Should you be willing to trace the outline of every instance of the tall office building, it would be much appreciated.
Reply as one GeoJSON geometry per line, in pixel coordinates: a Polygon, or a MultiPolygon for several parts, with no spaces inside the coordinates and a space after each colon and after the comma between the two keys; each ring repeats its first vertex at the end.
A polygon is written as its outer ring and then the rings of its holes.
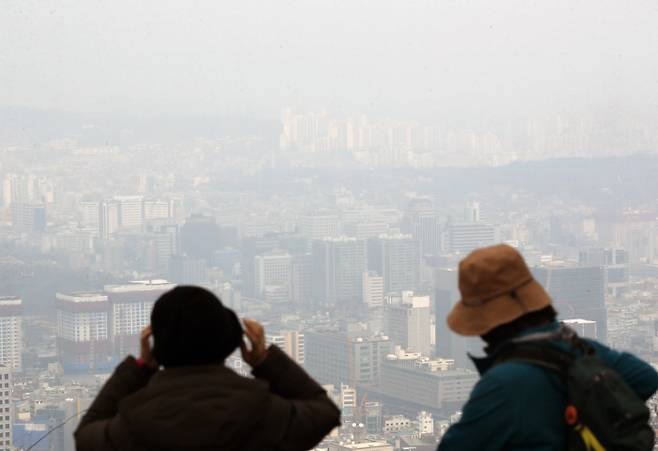
{"type": "Polygon", "coordinates": [[[94,229],[98,230],[100,223],[100,211],[101,203],[98,201],[82,201],[79,203],[80,221],[80,225],[86,227],[90,227],[94,229]]]}
{"type": "Polygon", "coordinates": [[[463,219],[465,223],[478,223],[482,221],[480,205],[479,202],[472,202],[467,204],[464,210],[464,217],[463,219]]]}
{"type": "Polygon", "coordinates": [[[163,280],[147,280],[143,281],[136,281],[126,284],[108,285],[104,287],[104,293],[109,302],[109,322],[110,336],[112,340],[115,354],[121,356],[129,354],[138,355],[139,345],[139,336],[144,327],[149,324],[151,311],[156,300],[164,293],[175,287],[173,283],[163,280]]]}
{"type": "Polygon", "coordinates": [[[21,232],[43,232],[46,228],[46,209],[44,204],[38,204],[18,203],[16,202],[11,204],[11,208],[12,224],[15,230],[21,232]]]}
{"type": "Polygon", "coordinates": [[[454,359],[458,368],[473,368],[472,362],[468,357],[468,353],[476,355],[482,351],[482,341],[477,337],[464,337],[453,333],[447,326],[446,319],[448,314],[461,297],[458,287],[458,272],[457,267],[438,267],[434,271],[434,284],[433,299],[436,319],[435,324],[435,357],[454,359]]]}
{"type": "Polygon", "coordinates": [[[392,349],[390,340],[387,336],[363,337],[351,337],[345,332],[331,332],[305,331],[305,367],[309,373],[322,383],[339,386],[345,383],[353,387],[357,384],[369,384],[378,382],[381,362],[392,349]]]}
{"type": "Polygon", "coordinates": [[[57,349],[59,361],[64,369],[72,372],[103,371],[111,369],[114,364],[109,327],[109,309],[107,296],[101,293],[91,292],[56,293],[57,337],[57,349]]]}
{"type": "Polygon", "coordinates": [[[291,255],[284,251],[273,251],[266,254],[255,256],[255,292],[258,297],[265,298],[267,290],[271,292],[273,287],[278,287],[280,292],[285,293],[286,300],[289,300],[291,295],[292,259],[291,255]]]}
{"type": "Polygon", "coordinates": [[[291,302],[297,305],[309,305],[312,300],[312,292],[313,262],[311,253],[293,255],[292,259],[291,274],[291,302]]]}
{"type": "Polygon", "coordinates": [[[169,261],[172,256],[177,254],[178,248],[178,240],[177,225],[163,225],[151,234],[147,235],[151,242],[154,252],[155,266],[159,272],[167,271],[169,261]]]}
{"type": "Polygon", "coordinates": [[[145,199],[143,202],[143,214],[144,220],[164,219],[168,219],[172,217],[170,209],[170,204],[167,200],[151,199],[145,199]]]}
{"type": "Polygon", "coordinates": [[[445,370],[438,366],[433,365],[431,360],[422,359],[414,364],[401,360],[387,358],[381,365],[381,371],[379,392],[385,395],[388,400],[395,401],[405,406],[414,405],[420,408],[435,411],[453,412],[461,407],[468,398],[479,377],[477,372],[463,369],[451,369],[445,370]]]}
{"type": "Polygon", "coordinates": [[[240,266],[243,294],[248,297],[256,296],[255,289],[255,256],[266,253],[274,249],[279,248],[280,237],[275,234],[267,234],[262,237],[246,237],[241,240],[240,249],[241,251],[240,266]]]}
{"type": "Polygon", "coordinates": [[[181,252],[193,258],[201,258],[210,263],[213,253],[220,249],[220,229],[214,217],[199,215],[193,215],[186,219],[185,223],[180,229],[181,252]]]}
{"type": "Polygon", "coordinates": [[[12,392],[13,386],[12,369],[8,367],[0,365],[0,451],[14,451],[12,436],[12,422],[14,418],[12,407],[12,392]]]}
{"type": "Polygon", "coordinates": [[[21,298],[16,297],[6,296],[0,298],[0,365],[1,365],[15,372],[22,371],[23,331],[22,325],[23,307],[21,298]]]}
{"type": "Polygon", "coordinates": [[[301,216],[299,222],[299,229],[301,234],[311,240],[320,240],[329,237],[333,237],[338,235],[339,225],[339,219],[338,215],[331,213],[317,213],[301,216]]]}
{"type": "Polygon", "coordinates": [[[449,248],[451,252],[467,254],[478,248],[493,245],[496,241],[496,229],[492,225],[480,222],[474,222],[472,223],[452,223],[448,225],[448,232],[449,248]]]}
{"type": "Polygon", "coordinates": [[[3,197],[3,202],[4,206],[10,206],[15,203],[22,203],[24,204],[39,200],[37,187],[38,183],[36,177],[30,174],[7,174],[4,179],[2,187],[3,197]]]}
{"type": "Polygon", "coordinates": [[[206,260],[185,255],[173,255],[169,258],[168,267],[168,275],[171,281],[180,284],[187,284],[196,285],[204,283],[206,280],[206,271],[207,269],[206,260]]]}
{"type": "Polygon", "coordinates": [[[412,291],[404,291],[398,296],[389,297],[386,307],[387,325],[387,330],[389,337],[394,345],[402,346],[406,350],[412,352],[418,352],[425,356],[430,356],[432,352],[431,339],[430,300],[430,296],[416,296],[412,291]]]}
{"type": "Polygon", "coordinates": [[[363,274],[367,268],[366,242],[355,238],[339,237],[314,241],[312,246],[313,298],[315,306],[330,306],[350,308],[357,308],[362,304],[363,280],[363,274]]]}
{"type": "Polygon", "coordinates": [[[390,293],[416,289],[419,283],[420,275],[420,264],[419,243],[410,235],[399,234],[395,235],[383,235],[368,241],[368,269],[377,272],[383,276],[385,294],[390,293]]]}
{"type": "Polygon", "coordinates": [[[530,269],[537,281],[548,291],[561,318],[579,318],[596,322],[598,338],[605,342],[607,338],[607,313],[605,303],[605,275],[603,266],[578,266],[566,264],[551,264],[530,269]]]}
{"type": "Polygon", "coordinates": [[[144,221],[144,201],[142,196],[115,196],[114,199],[119,205],[119,224],[121,228],[134,229],[141,229],[144,221]]]}
{"type": "Polygon", "coordinates": [[[225,277],[229,278],[237,273],[241,255],[239,250],[231,247],[227,247],[214,252],[211,261],[211,265],[212,267],[221,269],[225,277]]]}
{"type": "Polygon", "coordinates": [[[610,215],[599,215],[596,219],[596,232],[599,242],[606,243],[615,248],[621,248],[628,252],[629,263],[651,262],[656,260],[656,217],[655,212],[647,211],[627,211],[622,213],[610,215]]]}
{"type": "Polygon", "coordinates": [[[628,290],[630,283],[630,259],[629,254],[626,250],[618,248],[594,248],[579,251],[579,264],[587,266],[603,266],[605,275],[605,285],[607,294],[613,296],[619,296],[628,290]]]}
{"type": "Polygon", "coordinates": [[[118,230],[120,223],[120,217],[119,202],[112,200],[106,200],[100,203],[99,220],[99,231],[101,239],[107,240],[118,230]]]}
{"type": "Polygon", "coordinates": [[[419,243],[420,256],[433,256],[438,255],[441,251],[441,237],[442,229],[440,221],[440,215],[436,212],[432,210],[413,210],[405,213],[402,223],[402,231],[407,234],[411,234],[414,239],[419,243]]]}
{"type": "Polygon", "coordinates": [[[366,306],[371,307],[381,307],[384,302],[384,281],[382,276],[373,271],[367,271],[363,273],[363,301],[366,306]]]}

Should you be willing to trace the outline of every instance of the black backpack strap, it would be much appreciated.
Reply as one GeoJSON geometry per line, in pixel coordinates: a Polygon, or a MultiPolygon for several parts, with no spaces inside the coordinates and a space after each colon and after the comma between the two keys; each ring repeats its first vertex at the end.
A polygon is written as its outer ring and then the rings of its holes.
{"type": "Polygon", "coordinates": [[[568,345],[570,349],[580,355],[590,355],[595,353],[594,348],[585,340],[578,336],[578,335],[574,330],[563,323],[561,323],[558,329],[545,332],[540,332],[527,335],[511,340],[512,343],[517,344],[535,343],[539,342],[554,341],[561,341],[568,345]]]}
{"type": "Polygon", "coordinates": [[[557,373],[561,376],[566,377],[567,370],[575,358],[568,352],[559,350],[547,343],[537,341],[537,342],[513,343],[509,344],[499,351],[494,361],[494,366],[505,362],[514,361],[525,362],[548,369],[557,373]]]}
{"type": "Polygon", "coordinates": [[[530,363],[553,371],[566,378],[568,369],[575,359],[581,356],[595,354],[595,350],[591,344],[579,337],[574,330],[562,323],[557,330],[535,333],[511,340],[502,345],[492,356],[493,366],[508,361],[520,361],[530,363]],[[569,350],[562,350],[553,345],[557,341],[567,345],[569,350]]]}

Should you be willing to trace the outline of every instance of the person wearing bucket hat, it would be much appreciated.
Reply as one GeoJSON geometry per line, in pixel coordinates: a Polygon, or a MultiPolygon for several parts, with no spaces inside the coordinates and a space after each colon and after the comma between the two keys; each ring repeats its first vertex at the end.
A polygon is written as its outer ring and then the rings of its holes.
{"type": "MultiPolygon", "coordinates": [[[[439,443],[439,451],[468,450],[567,450],[568,431],[564,416],[567,399],[565,387],[556,373],[532,363],[516,360],[498,361],[500,351],[513,340],[526,339],[537,336],[550,336],[560,328],[550,296],[533,277],[523,258],[517,250],[507,245],[498,245],[475,250],[460,262],[458,280],[461,297],[446,318],[448,328],[462,336],[481,337],[486,344],[484,358],[471,358],[481,377],[463,408],[460,420],[450,427],[439,443]]],[[[594,340],[587,340],[601,360],[620,375],[626,383],[641,399],[646,400],[658,389],[658,373],[647,363],[628,353],[615,351],[594,340]]],[[[547,346],[563,346],[562,343],[547,342],[547,346]]]]}
{"type": "Polygon", "coordinates": [[[275,346],[266,347],[263,327],[255,321],[244,319],[244,329],[235,313],[224,306],[214,294],[200,287],[180,286],[162,295],[156,302],[151,314],[151,324],[142,331],[140,358],[127,357],[117,368],[100,392],[82,419],[75,433],[76,449],[80,451],[159,450],[256,450],[271,449],[304,450],[311,448],[340,423],[340,412],[321,387],[281,350],[275,346]],[[236,348],[241,348],[243,360],[252,367],[253,378],[242,377],[223,365],[225,360],[236,348]],[[250,344],[243,343],[243,332],[250,344]]]}

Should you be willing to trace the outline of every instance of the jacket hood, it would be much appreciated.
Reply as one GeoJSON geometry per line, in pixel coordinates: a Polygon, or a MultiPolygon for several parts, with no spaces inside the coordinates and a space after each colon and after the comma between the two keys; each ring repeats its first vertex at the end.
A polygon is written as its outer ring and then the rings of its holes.
{"type": "Polygon", "coordinates": [[[268,385],[263,381],[241,377],[228,368],[219,366],[183,367],[163,370],[154,375],[147,386],[124,399],[119,406],[119,412],[135,441],[147,448],[173,449],[194,447],[205,448],[232,449],[263,420],[269,408],[268,385]]]}

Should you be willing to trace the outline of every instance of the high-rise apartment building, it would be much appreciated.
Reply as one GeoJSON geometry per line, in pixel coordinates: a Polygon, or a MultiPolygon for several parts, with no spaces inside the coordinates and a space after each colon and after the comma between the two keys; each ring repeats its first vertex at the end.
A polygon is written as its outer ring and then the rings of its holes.
{"type": "Polygon", "coordinates": [[[313,296],[314,303],[318,306],[333,306],[347,308],[356,308],[362,304],[363,280],[363,274],[367,268],[366,242],[355,238],[343,237],[337,237],[314,241],[312,246],[313,296]]]}
{"type": "Polygon", "coordinates": [[[407,351],[420,353],[425,356],[430,356],[432,352],[431,337],[430,304],[430,296],[416,296],[412,291],[404,291],[398,296],[389,297],[386,307],[387,325],[387,332],[393,344],[401,346],[407,351]]]}
{"type": "Polygon", "coordinates": [[[383,276],[385,294],[416,289],[419,283],[420,275],[420,264],[419,243],[409,234],[397,234],[395,235],[383,235],[368,241],[368,269],[377,272],[383,276]]]}
{"type": "Polygon", "coordinates": [[[154,304],[160,295],[176,286],[165,280],[146,280],[144,281],[136,281],[126,284],[110,285],[104,286],[104,294],[109,303],[109,328],[116,356],[124,356],[128,354],[138,355],[139,345],[139,336],[142,330],[150,321],[150,315],[154,304]]]}
{"type": "Polygon", "coordinates": [[[57,337],[57,349],[59,361],[64,369],[72,372],[103,371],[111,369],[114,365],[109,326],[109,312],[108,299],[105,294],[93,292],[56,293],[57,337]]]}
{"type": "Polygon", "coordinates": [[[554,263],[538,267],[532,267],[531,271],[536,279],[548,292],[561,318],[579,318],[596,322],[598,338],[604,342],[607,338],[607,313],[605,303],[605,275],[603,266],[580,266],[563,263],[554,263]]]}
{"type": "Polygon", "coordinates": [[[23,307],[21,298],[16,297],[6,296],[0,298],[0,365],[10,369],[11,371],[18,372],[22,371],[23,330],[22,325],[23,307]]]}

